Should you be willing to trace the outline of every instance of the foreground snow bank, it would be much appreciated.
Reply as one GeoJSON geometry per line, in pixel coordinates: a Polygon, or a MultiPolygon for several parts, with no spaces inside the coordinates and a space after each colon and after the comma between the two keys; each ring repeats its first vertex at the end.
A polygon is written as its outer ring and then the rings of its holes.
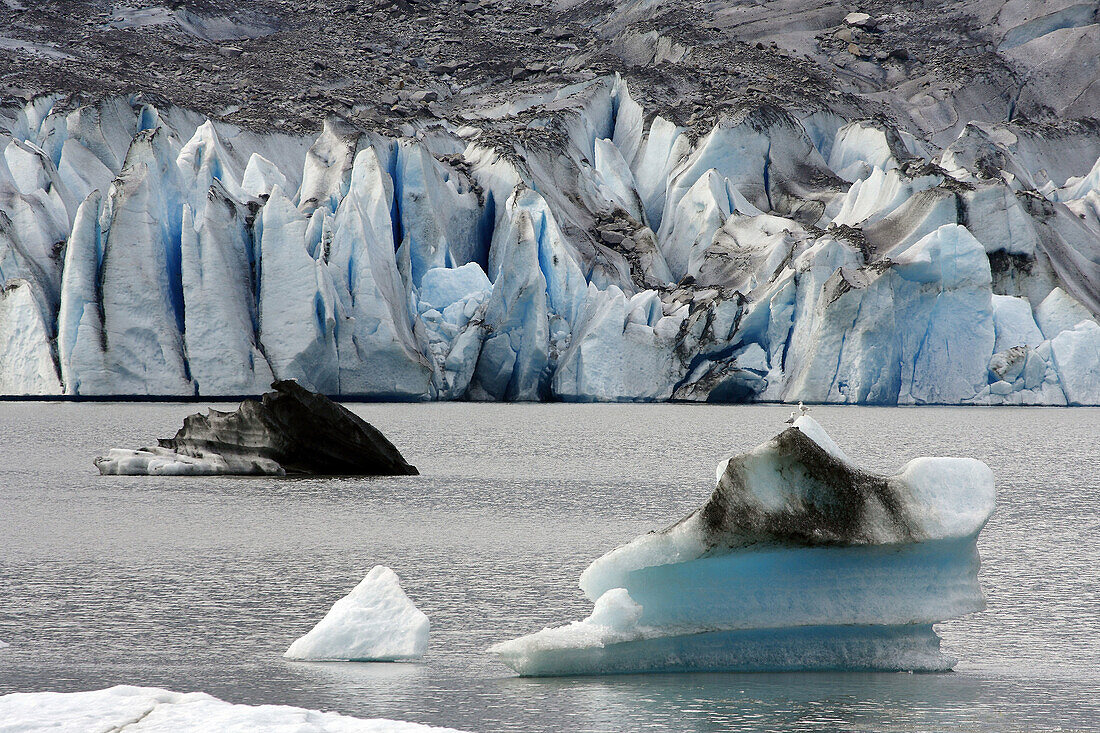
{"type": "Polygon", "coordinates": [[[449,729],[383,719],[364,719],[282,705],[253,706],[228,703],[204,693],[181,693],[150,687],[117,686],[100,690],[71,693],[17,693],[0,696],[0,733],[29,733],[33,731],[102,731],[125,730],[129,733],[204,733],[208,731],[250,731],[277,730],[304,733],[410,733],[421,731],[453,731],[449,729]]]}
{"type": "Polygon", "coordinates": [[[787,430],[766,443],[719,466],[717,487],[706,505],[666,530],[646,534],[596,560],[581,576],[580,586],[596,606],[588,619],[495,645],[489,651],[523,675],[542,675],[695,670],[948,670],[954,662],[942,654],[931,624],[983,609],[976,538],[995,506],[992,472],[980,461],[960,458],[917,458],[894,476],[878,476],[858,469],[814,420],[802,416],[787,430]]]}
{"type": "Polygon", "coordinates": [[[384,566],[375,566],[365,578],[346,596],[337,601],[325,617],[308,633],[294,642],[283,656],[290,659],[311,660],[392,661],[419,659],[426,652],[430,626],[428,617],[416,607],[404,592],[395,572],[384,566]]]}

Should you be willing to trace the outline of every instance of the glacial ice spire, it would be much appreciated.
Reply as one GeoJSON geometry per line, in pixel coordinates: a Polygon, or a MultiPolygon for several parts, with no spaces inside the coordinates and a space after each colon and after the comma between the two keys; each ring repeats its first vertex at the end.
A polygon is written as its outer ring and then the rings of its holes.
{"type": "Polygon", "coordinates": [[[520,401],[537,401],[545,396],[549,355],[549,329],[547,305],[546,280],[539,266],[539,249],[531,211],[522,208],[517,210],[508,232],[493,244],[493,251],[502,253],[495,263],[493,288],[484,318],[487,334],[481,349],[471,387],[471,396],[481,399],[520,401]]]}
{"type": "Polygon", "coordinates": [[[683,375],[683,365],[676,355],[676,338],[687,314],[687,307],[665,318],[655,291],[644,291],[629,298],[615,285],[602,291],[591,285],[587,292],[584,315],[567,348],[561,356],[552,383],[554,395],[566,401],[663,400],[671,396],[673,387],[683,375]]]}
{"type": "Polygon", "coordinates": [[[644,121],[645,113],[643,109],[631,96],[627,84],[617,72],[612,85],[611,96],[613,104],[614,128],[610,139],[630,171],[642,150],[645,127],[644,121]]]}
{"type": "Polygon", "coordinates": [[[0,342],[5,346],[0,352],[0,394],[30,395],[62,394],[62,389],[50,343],[48,326],[42,315],[42,308],[29,281],[17,278],[7,281],[0,293],[0,342]]]}
{"type": "Polygon", "coordinates": [[[372,148],[365,148],[356,155],[348,192],[337,208],[328,262],[337,300],[337,343],[340,391],[345,394],[367,394],[406,399],[422,397],[428,392],[431,372],[428,362],[421,353],[412,329],[408,292],[398,270],[393,246],[391,212],[394,193],[392,183],[372,148]]]}
{"type": "Polygon", "coordinates": [[[898,323],[902,325],[902,384],[898,402],[934,404],[955,402],[974,397],[988,381],[988,354],[992,353],[995,337],[993,325],[989,262],[982,245],[963,227],[947,225],[921,240],[896,259],[897,272],[905,286],[898,291],[904,298],[896,310],[898,323]]]}
{"type": "MultiPolygon", "coordinates": [[[[583,272],[559,227],[550,207],[539,193],[527,187],[518,187],[506,203],[504,209],[509,212],[512,218],[509,226],[527,226],[519,223],[518,217],[521,212],[527,214],[526,222],[531,225],[537,247],[538,265],[542,272],[546,286],[547,307],[551,315],[564,322],[561,327],[568,333],[578,322],[587,286],[583,272]]],[[[503,269],[503,265],[492,258],[490,262],[490,272],[503,269]]],[[[506,237],[521,236],[508,230],[506,237]]]]}
{"type": "Polygon", "coordinates": [[[255,294],[253,288],[251,238],[246,222],[246,212],[216,178],[208,187],[206,203],[197,214],[184,203],[181,242],[182,268],[182,285],[185,308],[185,342],[191,375],[199,395],[226,395],[257,394],[265,390],[273,379],[272,371],[257,342],[258,319],[255,294]]]}
{"type": "Polygon", "coordinates": [[[760,214],[760,210],[744,199],[728,179],[724,178],[714,169],[708,169],[696,181],[666,213],[658,236],[663,254],[674,279],[679,280],[686,275],[697,276],[705,252],[711,244],[715,235],[729,217],[736,213],[751,215],[760,214]]]}
{"type": "Polygon", "coordinates": [[[648,224],[655,231],[660,230],[663,222],[667,184],[671,174],[691,150],[690,142],[682,129],[660,116],[656,116],[650,125],[644,141],[631,166],[638,193],[644,207],[648,224]]]}
{"type": "Polygon", "coordinates": [[[103,249],[101,274],[105,345],[105,367],[112,375],[112,387],[118,394],[151,394],[194,395],[183,344],[184,306],[180,275],[181,197],[177,169],[164,140],[163,127],[140,131],[134,138],[122,170],[114,182],[102,211],[103,249]]]}
{"type": "Polygon", "coordinates": [[[17,139],[12,139],[4,149],[3,156],[13,181],[22,193],[29,194],[44,192],[59,220],[63,211],[70,224],[79,203],[60,175],[53,160],[37,145],[17,139]]]}
{"type": "Polygon", "coordinates": [[[312,220],[304,217],[279,188],[275,187],[262,211],[260,240],[259,329],[262,347],[277,379],[297,379],[303,386],[314,391],[334,394],[339,391],[339,372],[335,338],[336,318],[334,310],[335,293],[323,258],[324,247],[310,247],[312,238],[320,233],[310,234],[311,222],[322,222],[325,214],[323,209],[316,210],[312,220]]]}
{"type": "Polygon", "coordinates": [[[62,187],[56,179],[56,171],[52,176],[43,170],[43,165],[53,166],[39,151],[17,140],[8,143],[0,160],[0,236],[0,267],[5,278],[21,277],[32,283],[43,299],[46,321],[52,324],[58,302],[62,264],[59,244],[66,239],[70,221],[66,201],[61,195],[62,187]]]}
{"type": "Polygon", "coordinates": [[[965,228],[951,223],[937,229],[894,258],[863,266],[861,258],[841,241],[824,239],[802,255],[797,311],[803,315],[797,319],[791,336],[784,398],[790,401],[928,404],[955,403],[974,398],[987,382],[987,365],[995,341],[988,261],[982,246],[965,228]]]}
{"type": "Polygon", "coordinates": [[[278,185],[282,191],[288,190],[288,182],[285,174],[273,163],[258,153],[253,153],[250,157],[243,174],[241,188],[243,193],[247,196],[258,198],[262,196],[268,196],[273,188],[278,185]]]}
{"type": "Polygon", "coordinates": [[[394,193],[401,241],[394,244],[407,248],[411,266],[409,275],[412,287],[419,287],[424,274],[434,267],[457,267],[472,261],[484,264],[488,255],[483,246],[483,212],[476,195],[457,172],[449,171],[436,161],[425,146],[415,141],[403,140],[396,144],[394,166],[394,193]]]}
{"type": "Polygon", "coordinates": [[[637,186],[627,163],[617,146],[609,139],[604,138],[595,141],[595,159],[593,167],[594,192],[599,194],[599,200],[593,200],[589,205],[593,210],[598,212],[610,205],[612,214],[617,209],[627,213],[630,217],[639,222],[646,222],[644,208],[636,190],[637,186]]]}
{"type": "Polygon", "coordinates": [[[191,139],[181,148],[176,160],[185,189],[185,199],[195,214],[201,217],[207,199],[208,190],[214,181],[218,181],[227,194],[242,202],[247,200],[247,195],[241,188],[233,173],[228,167],[227,154],[212,121],[207,120],[197,128],[191,139]]]}
{"type": "Polygon", "coordinates": [[[321,206],[332,213],[347,191],[355,156],[359,148],[361,134],[339,120],[327,118],[321,134],[308,151],[303,170],[301,186],[296,197],[297,204],[301,212],[308,215],[321,206]]]}
{"type": "Polygon", "coordinates": [[[103,252],[103,240],[100,222],[102,199],[101,193],[97,190],[91,192],[78,208],[66,247],[57,326],[57,346],[61,375],[66,394],[108,394],[112,389],[104,361],[103,301],[100,286],[100,269],[103,252]]]}

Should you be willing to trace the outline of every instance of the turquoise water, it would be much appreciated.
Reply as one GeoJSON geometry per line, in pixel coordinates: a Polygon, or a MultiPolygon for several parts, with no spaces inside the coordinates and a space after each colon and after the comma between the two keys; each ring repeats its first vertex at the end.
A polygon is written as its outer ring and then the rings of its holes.
{"type": "Polygon", "coordinates": [[[777,406],[423,404],[353,406],[392,439],[422,476],[367,480],[99,477],[90,460],[111,446],[135,447],[172,434],[195,405],[0,403],[0,638],[13,646],[0,651],[0,692],[92,689],[121,683],[205,691],[232,702],[289,704],[367,717],[398,718],[480,731],[795,730],[940,731],[1077,730],[1100,729],[1100,440],[1100,409],[816,408],[813,413],[847,453],[871,470],[892,470],[917,455],[966,455],[985,460],[998,476],[999,508],[979,541],[989,610],[939,626],[945,652],[961,660],[948,674],[702,674],[520,680],[482,652],[492,643],[588,614],[576,578],[590,560],[643,531],[668,525],[704,501],[713,485],[714,466],[724,453],[748,449],[781,429],[790,408],[777,406]],[[433,625],[429,653],[422,664],[315,664],[285,662],[281,653],[376,563],[391,565],[433,625]]]}

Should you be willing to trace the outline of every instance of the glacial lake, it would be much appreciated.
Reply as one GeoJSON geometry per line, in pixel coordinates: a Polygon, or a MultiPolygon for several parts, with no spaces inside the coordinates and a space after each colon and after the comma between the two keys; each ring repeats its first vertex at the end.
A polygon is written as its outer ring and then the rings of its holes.
{"type": "Polygon", "coordinates": [[[124,683],[206,692],[231,702],[288,704],[364,717],[388,717],[479,731],[988,731],[1097,729],[1100,716],[1100,408],[814,408],[813,414],[849,454],[866,468],[890,472],[917,455],[968,455],[989,463],[997,478],[999,507],[980,539],[988,611],[938,626],[946,650],[960,660],[955,672],[943,674],[701,674],[520,680],[483,652],[491,643],[585,616],[591,608],[577,587],[578,574],[591,560],[640,533],[670,524],[706,500],[721,456],[750,448],[784,428],[787,406],[370,404],[351,406],[390,437],[422,476],[365,480],[101,477],[90,461],[111,446],[137,447],[171,435],[200,404],[0,403],[0,641],[0,692],[92,689],[124,683]],[[420,664],[293,663],[281,659],[286,646],[308,629],[375,564],[390,565],[433,625],[429,653],[420,664]]]}

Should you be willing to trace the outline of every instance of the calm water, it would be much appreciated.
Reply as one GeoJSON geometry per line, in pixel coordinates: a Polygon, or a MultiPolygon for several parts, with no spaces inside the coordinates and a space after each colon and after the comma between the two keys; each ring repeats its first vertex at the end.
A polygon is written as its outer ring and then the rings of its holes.
{"type": "Polygon", "coordinates": [[[887,674],[668,675],[530,680],[517,678],[482,652],[494,642],[588,614],[576,578],[590,560],[641,532],[666,525],[701,503],[712,489],[714,464],[726,452],[748,449],[781,429],[789,408],[774,406],[357,405],[353,408],[387,434],[423,476],[368,480],[307,480],[99,477],[90,459],[110,446],[137,446],[173,433],[194,405],[0,403],[0,638],[13,646],[0,651],[0,692],[91,689],[123,683],[205,691],[235,703],[283,703],[367,717],[391,717],[482,731],[1100,730],[1100,409],[818,408],[813,412],[846,451],[870,469],[889,470],[918,455],[965,455],[985,460],[998,476],[999,508],[980,541],[989,611],[939,626],[947,650],[961,660],[954,674],[887,674]],[[376,563],[391,565],[432,622],[430,651],[421,665],[287,663],[280,654],[376,563]]]}

